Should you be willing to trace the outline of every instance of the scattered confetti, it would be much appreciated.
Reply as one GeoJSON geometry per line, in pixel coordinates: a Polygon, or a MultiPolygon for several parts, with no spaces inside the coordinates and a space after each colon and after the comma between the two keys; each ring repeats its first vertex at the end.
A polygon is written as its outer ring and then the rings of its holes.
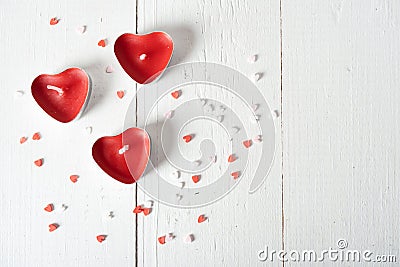
{"type": "Polygon", "coordinates": [[[232,127],[232,129],[234,133],[238,133],[240,130],[240,128],[236,126],[232,127]]]}
{"type": "Polygon", "coordinates": [[[201,223],[207,220],[209,218],[205,217],[206,216],[202,214],[202,216],[201,214],[198,218],[198,223],[201,223]]]}
{"type": "Polygon", "coordinates": [[[262,77],[262,73],[256,73],[252,75],[252,81],[255,82],[259,81],[262,77]]]}
{"type": "Polygon", "coordinates": [[[52,232],[56,230],[59,226],[57,223],[53,223],[49,225],[49,232],[52,232]]]}
{"type": "Polygon", "coordinates": [[[274,110],[273,112],[273,116],[276,118],[278,118],[280,116],[280,112],[278,110],[274,110]]]}
{"type": "Polygon", "coordinates": [[[114,212],[112,211],[110,211],[108,215],[109,218],[111,219],[115,217],[114,212]]]}
{"type": "Polygon", "coordinates": [[[121,99],[124,97],[125,93],[123,90],[119,90],[121,91],[117,91],[117,96],[121,99]]]}
{"type": "Polygon", "coordinates": [[[262,136],[261,135],[257,135],[257,136],[253,138],[253,141],[257,143],[263,142],[262,141],[262,136]]]}
{"type": "Polygon", "coordinates": [[[96,238],[99,243],[101,243],[106,240],[107,235],[99,235],[97,236],[96,237],[96,238]]]}
{"type": "Polygon", "coordinates": [[[168,242],[172,241],[175,237],[172,233],[167,233],[169,234],[165,237],[165,241],[168,242]]]}
{"type": "Polygon", "coordinates": [[[216,163],[217,161],[217,156],[215,155],[211,156],[210,157],[211,162],[216,163]]]}
{"type": "Polygon", "coordinates": [[[113,73],[114,71],[113,67],[110,65],[108,67],[107,65],[105,72],[108,73],[113,73]]]}
{"type": "Polygon", "coordinates": [[[252,144],[252,140],[245,140],[244,142],[243,140],[243,145],[247,148],[249,148],[252,144]]]}
{"type": "Polygon", "coordinates": [[[76,32],[79,34],[84,34],[86,32],[87,28],[87,26],[85,25],[81,26],[80,26],[76,28],[76,32]]]}
{"type": "Polygon", "coordinates": [[[210,104],[205,107],[205,112],[210,113],[214,111],[214,105],[210,104]]]}
{"type": "Polygon", "coordinates": [[[220,107],[220,111],[223,112],[226,110],[226,107],[225,107],[221,105],[220,107]]]}
{"type": "Polygon", "coordinates": [[[255,112],[259,107],[259,104],[253,104],[252,106],[252,110],[255,112]]]}
{"type": "Polygon", "coordinates": [[[136,206],[133,211],[133,213],[137,214],[142,212],[143,210],[142,206],[140,205],[138,206],[136,206]]]}
{"type": "Polygon", "coordinates": [[[150,214],[152,210],[151,208],[142,208],[143,214],[146,216],[150,214]]]}
{"type": "Polygon", "coordinates": [[[237,159],[234,154],[230,154],[232,155],[229,155],[228,160],[229,163],[231,163],[235,161],[237,159]]]}
{"type": "Polygon", "coordinates": [[[93,129],[91,128],[93,127],[89,126],[85,128],[86,132],[89,134],[91,134],[93,129]]]}
{"type": "Polygon", "coordinates": [[[15,92],[15,96],[20,97],[22,97],[24,95],[24,91],[20,90],[19,90],[15,92]]]}
{"type": "Polygon", "coordinates": [[[48,212],[52,212],[54,209],[54,205],[53,204],[49,204],[43,209],[48,212]]]}
{"type": "Polygon", "coordinates": [[[205,106],[207,102],[207,100],[205,99],[200,99],[200,101],[203,107],[204,106],[205,106]]]}
{"type": "Polygon", "coordinates": [[[180,179],[180,171],[176,170],[171,173],[172,178],[178,179],[179,177],[180,179]]]}
{"type": "Polygon", "coordinates": [[[224,118],[224,116],[223,115],[219,115],[218,117],[217,115],[217,120],[220,122],[222,122],[224,118]]]}
{"type": "Polygon", "coordinates": [[[183,140],[187,143],[191,141],[192,139],[192,135],[185,135],[184,137],[183,135],[183,140]]]}
{"type": "Polygon", "coordinates": [[[68,208],[68,206],[66,204],[62,204],[61,207],[63,211],[67,210],[68,208]]]}
{"type": "Polygon", "coordinates": [[[186,236],[183,240],[184,243],[192,243],[194,240],[194,235],[192,234],[190,234],[186,236]]]}
{"type": "Polygon", "coordinates": [[[39,132],[38,132],[34,133],[34,135],[32,136],[32,140],[40,140],[41,138],[41,136],[39,132]]]}
{"type": "Polygon", "coordinates": [[[201,160],[195,160],[197,161],[193,161],[192,164],[197,167],[201,165],[202,161],[201,163],[201,160]]]}
{"type": "Polygon", "coordinates": [[[98,42],[98,46],[103,47],[107,46],[106,45],[106,41],[107,40],[103,39],[98,42]]]}
{"type": "Polygon", "coordinates": [[[173,117],[174,113],[174,111],[172,110],[169,111],[164,114],[165,119],[166,118],[167,119],[171,119],[173,117]]]}
{"type": "Polygon", "coordinates": [[[58,24],[58,23],[60,19],[56,18],[58,17],[54,17],[50,19],[50,25],[53,25],[51,26],[58,24]]]}
{"type": "Polygon", "coordinates": [[[158,237],[158,242],[161,244],[165,244],[165,240],[166,236],[164,235],[165,236],[158,237]]]}
{"type": "Polygon", "coordinates": [[[240,172],[238,171],[234,172],[232,172],[231,175],[235,180],[240,176],[240,172]]]}
{"type": "Polygon", "coordinates": [[[181,93],[181,91],[179,90],[172,92],[171,95],[173,98],[178,99],[180,97],[181,93]]]}
{"type": "Polygon", "coordinates": [[[184,197],[182,195],[178,194],[176,194],[176,199],[177,197],[178,201],[182,199],[184,197]]]}
{"type": "Polygon", "coordinates": [[[180,182],[180,186],[181,184],[180,188],[183,189],[185,185],[185,182],[180,182]]]}
{"type": "Polygon", "coordinates": [[[34,163],[37,167],[41,167],[43,164],[43,159],[37,159],[39,160],[35,160],[34,163]]]}
{"type": "Polygon", "coordinates": [[[70,178],[71,182],[76,183],[78,180],[79,176],[77,175],[71,175],[70,178]]]}
{"type": "Polygon", "coordinates": [[[192,179],[194,183],[198,183],[200,180],[200,175],[195,175],[191,177],[193,178],[192,179]]]}
{"type": "Polygon", "coordinates": [[[21,145],[22,144],[24,143],[29,139],[27,137],[21,137],[19,141],[21,145]]]}
{"type": "Polygon", "coordinates": [[[258,57],[258,55],[252,55],[248,57],[247,60],[248,63],[255,63],[257,61],[258,57]]]}

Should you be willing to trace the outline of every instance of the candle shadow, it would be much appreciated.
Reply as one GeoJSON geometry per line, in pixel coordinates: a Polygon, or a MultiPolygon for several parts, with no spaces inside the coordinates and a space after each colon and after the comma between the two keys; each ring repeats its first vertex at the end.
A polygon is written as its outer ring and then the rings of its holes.
{"type": "Polygon", "coordinates": [[[163,31],[169,34],[173,40],[174,44],[174,49],[172,57],[169,65],[175,65],[183,62],[194,49],[196,42],[196,35],[194,29],[190,25],[186,24],[187,25],[166,25],[151,29],[147,32],[158,31],[163,31]]]}
{"type": "Polygon", "coordinates": [[[106,91],[110,88],[112,80],[112,76],[108,75],[105,71],[105,67],[106,63],[104,62],[99,62],[81,67],[86,71],[90,78],[90,95],[88,99],[84,110],[82,116],[85,116],[94,110],[99,106],[101,106],[100,103],[104,101],[104,95],[106,91]]]}

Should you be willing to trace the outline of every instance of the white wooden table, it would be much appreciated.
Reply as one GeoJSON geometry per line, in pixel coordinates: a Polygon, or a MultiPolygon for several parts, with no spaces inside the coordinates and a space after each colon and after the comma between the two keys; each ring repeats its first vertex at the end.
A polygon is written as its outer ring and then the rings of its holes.
{"type": "MultiPolygon", "coordinates": [[[[398,177],[400,170],[400,108],[400,53],[400,2],[393,0],[314,0],[298,1],[278,0],[162,1],[152,0],[88,1],[66,0],[19,1],[5,0],[0,3],[1,76],[0,85],[2,119],[0,199],[0,266],[222,266],[295,265],[295,262],[259,261],[258,252],[267,246],[271,250],[322,250],[337,247],[338,239],[345,239],[349,249],[371,251],[376,255],[395,255],[400,262],[399,202],[400,190],[398,177]],[[145,33],[161,29],[171,34],[176,44],[171,64],[195,61],[217,62],[227,65],[249,76],[259,71],[264,74],[257,84],[271,107],[282,115],[276,119],[276,157],[268,179],[255,194],[249,195],[245,186],[239,186],[226,197],[211,205],[195,209],[177,209],[156,202],[152,213],[145,217],[132,214],[133,207],[149,199],[135,185],[125,186],[114,181],[98,168],[91,156],[91,145],[101,136],[118,134],[123,128],[125,113],[139,86],[124,73],[113,54],[113,43],[120,34],[127,32],[145,33]],[[70,66],[84,67],[94,79],[93,94],[84,118],[69,124],[61,124],[48,117],[35,103],[30,93],[30,83],[39,73],[56,73],[70,66]],[[157,243],[157,237],[171,231],[177,236],[175,240],[162,246],[157,243]],[[182,240],[188,232],[196,235],[193,243],[185,244],[182,240]],[[46,203],[54,203],[57,209],[52,213],[43,212],[46,203]],[[61,228],[49,234],[47,224],[58,222],[61,228]],[[204,213],[210,218],[205,223],[197,225],[197,216],[204,213]],[[32,162],[41,156],[45,159],[43,167],[37,168],[32,162]],[[97,42],[106,37],[110,44],[104,48],[97,47],[97,42]],[[108,234],[107,240],[101,244],[96,241],[97,234],[108,234]],[[249,64],[246,59],[255,53],[260,57],[254,64],[249,64]],[[69,182],[69,174],[80,174],[77,184],[69,182]],[[75,28],[87,24],[87,32],[78,35],[75,28]],[[31,135],[39,130],[42,140],[32,142],[31,135]],[[53,17],[60,17],[59,25],[49,26],[49,20],[53,17]],[[121,100],[116,97],[116,90],[126,90],[126,96],[121,100]],[[115,68],[114,74],[106,74],[105,69],[109,64],[115,68]],[[20,136],[30,136],[25,144],[19,145],[20,136]],[[111,220],[107,215],[111,210],[116,215],[111,220]],[[93,134],[88,134],[85,129],[93,126],[93,134]],[[24,96],[15,96],[18,90],[24,91],[24,96]],[[69,207],[64,211],[59,207],[63,204],[69,207]]],[[[361,265],[366,263],[343,262],[344,266],[361,265]]],[[[336,266],[341,263],[326,260],[323,264],[336,266]]],[[[311,262],[299,262],[303,266],[310,266],[311,262]]],[[[138,99],[138,105],[145,105],[144,100],[138,99]]],[[[392,267],[396,263],[381,264],[392,267]]]]}

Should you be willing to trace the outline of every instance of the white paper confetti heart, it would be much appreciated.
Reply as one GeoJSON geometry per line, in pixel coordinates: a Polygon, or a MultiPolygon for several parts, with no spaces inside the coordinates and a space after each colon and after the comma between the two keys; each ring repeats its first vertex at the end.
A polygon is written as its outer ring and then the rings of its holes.
{"type": "Polygon", "coordinates": [[[180,171],[176,170],[171,173],[172,178],[178,179],[179,177],[180,179],[180,171]]]}
{"type": "Polygon", "coordinates": [[[172,110],[169,111],[164,114],[165,119],[166,118],[167,119],[171,119],[173,117],[174,113],[174,111],[172,110]]]}
{"type": "Polygon", "coordinates": [[[253,138],[253,141],[257,143],[263,142],[262,141],[262,136],[261,135],[257,135],[257,136],[253,138]]]}
{"type": "Polygon", "coordinates": [[[183,241],[185,243],[192,243],[194,240],[194,235],[192,234],[190,234],[186,236],[183,241]]]}
{"type": "Polygon", "coordinates": [[[76,28],[76,32],[79,34],[84,34],[86,32],[87,26],[84,25],[76,28]]]}
{"type": "Polygon", "coordinates": [[[110,65],[106,67],[106,73],[113,73],[114,71],[113,67],[110,65]]]}
{"type": "Polygon", "coordinates": [[[91,134],[92,132],[92,127],[88,126],[90,127],[86,127],[85,129],[88,134],[91,134]]]}
{"type": "Polygon", "coordinates": [[[15,92],[15,96],[18,97],[22,97],[24,95],[24,91],[20,90],[19,90],[15,92]]]}
{"type": "Polygon", "coordinates": [[[248,63],[255,63],[257,61],[258,57],[258,55],[252,55],[248,57],[247,60],[248,63]]]}

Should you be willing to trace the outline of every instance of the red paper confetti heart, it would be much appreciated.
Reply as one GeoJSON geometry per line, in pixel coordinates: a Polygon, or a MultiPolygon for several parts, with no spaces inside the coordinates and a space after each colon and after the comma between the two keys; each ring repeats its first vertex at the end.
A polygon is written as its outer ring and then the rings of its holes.
{"type": "Polygon", "coordinates": [[[151,208],[143,208],[142,210],[144,215],[146,216],[150,214],[151,212],[151,208]]]}
{"type": "Polygon", "coordinates": [[[70,178],[71,182],[76,183],[78,180],[79,176],[77,175],[71,175],[70,178]]]}
{"type": "Polygon", "coordinates": [[[148,163],[150,152],[150,138],[144,130],[139,128],[130,128],[116,136],[108,136],[98,139],[94,144],[92,148],[92,156],[95,161],[103,171],[118,181],[127,184],[131,184],[137,181],[142,175],[148,163]]]}
{"type": "Polygon", "coordinates": [[[103,39],[98,42],[98,46],[103,47],[107,46],[106,45],[106,41],[107,40],[103,39]]]}
{"type": "Polygon", "coordinates": [[[200,175],[195,175],[191,177],[193,178],[192,179],[194,183],[198,183],[200,179],[200,175]]]}
{"type": "Polygon", "coordinates": [[[207,217],[203,216],[205,215],[200,215],[198,218],[198,223],[201,223],[207,220],[207,217]]]}
{"type": "Polygon", "coordinates": [[[124,91],[117,91],[117,96],[121,99],[124,97],[125,93],[124,91]]]}
{"type": "Polygon", "coordinates": [[[155,32],[143,35],[138,35],[126,33],[118,37],[114,46],[114,52],[120,64],[125,71],[132,79],[141,84],[146,84],[151,82],[161,75],[166,68],[172,55],[173,47],[173,43],[171,37],[167,34],[163,32],[155,32]]]}
{"type": "Polygon", "coordinates": [[[165,236],[158,237],[158,242],[161,244],[165,244],[165,240],[166,236],[164,235],[165,236]]]}
{"type": "Polygon", "coordinates": [[[175,91],[171,93],[171,96],[176,99],[178,99],[180,96],[181,92],[178,90],[179,91],[175,91]]]}
{"type": "Polygon", "coordinates": [[[34,133],[34,134],[32,138],[34,140],[40,140],[41,138],[41,136],[39,132],[38,132],[34,133]]]}
{"type": "Polygon", "coordinates": [[[81,112],[84,105],[89,94],[89,77],[84,71],[78,68],[70,68],[58,74],[52,75],[48,75],[44,74],[37,77],[32,83],[31,89],[32,95],[41,108],[49,115],[60,122],[66,123],[71,121],[77,117],[81,112]]]}
{"type": "Polygon", "coordinates": [[[140,206],[136,206],[133,211],[133,213],[137,214],[142,212],[143,211],[142,206],[138,205],[140,206]]]}
{"type": "Polygon", "coordinates": [[[191,141],[192,140],[192,136],[190,135],[185,135],[184,137],[183,135],[183,140],[187,143],[191,141]]]}
{"type": "Polygon", "coordinates": [[[27,137],[21,137],[20,140],[20,144],[26,143],[25,142],[29,139],[27,137]]]}
{"type": "Polygon", "coordinates": [[[249,148],[252,144],[252,140],[245,140],[247,141],[243,141],[243,145],[247,148],[249,148]]]}
{"type": "Polygon", "coordinates": [[[102,243],[104,240],[105,242],[105,240],[107,236],[108,235],[100,235],[96,236],[96,238],[99,243],[102,243]]]}
{"type": "Polygon", "coordinates": [[[56,230],[59,226],[58,224],[54,223],[53,223],[49,225],[49,232],[52,232],[56,230]]]}
{"type": "Polygon", "coordinates": [[[58,24],[59,21],[60,20],[55,17],[54,17],[50,19],[50,25],[53,25],[51,26],[58,24]]]}
{"type": "Polygon", "coordinates": [[[240,172],[238,171],[234,172],[232,172],[231,175],[234,179],[236,179],[240,176],[240,172]]]}
{"type": "Polygon", "coordinates": [[[53,204],[49,204],[43,209],[48,212],[52,212],[54,209],[54,205],[53,204]]]}
{"type": "Polygon", "coordinates": [[[237,159],[234,154],[233,154],[228,157],[228,162],[231,163],[235,161],[237,159]]]}
{"type": "Polygon", "coordinates": [[[41,167],[43,164],[43,159],[37,159],[39,160],[35,160],[34,163],[36,166],[41,167]]]}

